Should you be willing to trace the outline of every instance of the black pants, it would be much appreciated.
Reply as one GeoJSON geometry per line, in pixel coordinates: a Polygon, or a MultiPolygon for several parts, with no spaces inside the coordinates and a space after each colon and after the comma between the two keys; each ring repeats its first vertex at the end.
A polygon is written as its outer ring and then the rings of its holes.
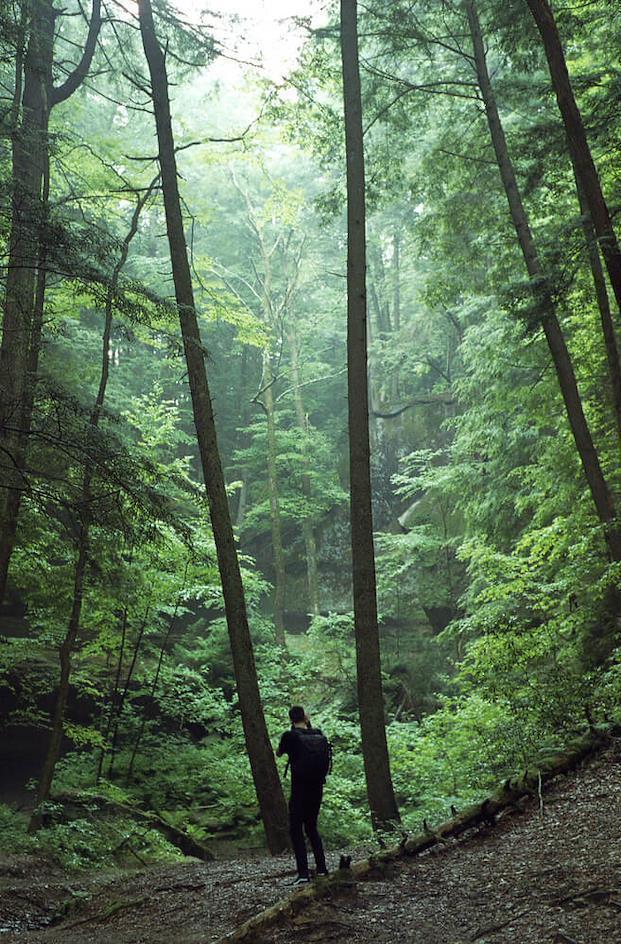
{"type": "Polygon", "coordinates": [[[317,828],[317,824],[323,793],[323,783],[294,783],[292,785],[291,797],[289,803],[290,833],[299,876],[308,877],[308,862],[304,831],[310,842],[318,872],[326,872],[326,862],[322,842],[317,828]]]}

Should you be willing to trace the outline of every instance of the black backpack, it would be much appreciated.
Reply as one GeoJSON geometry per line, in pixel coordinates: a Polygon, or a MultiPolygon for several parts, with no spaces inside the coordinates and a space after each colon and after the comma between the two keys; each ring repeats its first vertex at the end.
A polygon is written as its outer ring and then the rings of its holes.
{"type": "MultiPolygon", "coordinates": [[[[324,734],[318,729],[309,729],[293,728],[297,741],[296,749],[293,755],[293,767],[296,778],[300,778],[305,781],[317,781],[324,782],[326,777],[332,771],[332,745],[324,734]]],[[[285,777],[289,766],[288,761],[285,772],[285,777]]]]}

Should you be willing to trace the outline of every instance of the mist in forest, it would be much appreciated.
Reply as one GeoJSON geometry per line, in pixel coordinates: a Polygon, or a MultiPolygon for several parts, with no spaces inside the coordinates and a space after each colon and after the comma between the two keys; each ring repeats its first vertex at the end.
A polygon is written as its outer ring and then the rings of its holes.
{"type": "Polygon", "coordinates": [[[8,848],[53,855],[67,868],[135,866],[114,830],[129,829],[131,849],[147,863],[211,849],[284,851],[288,846],[284,767],[274,754],[291,705],[302,705],[331,741],[335,760],[322,801],[322,832],[326,846],[366,848],[382,830],[416,831],[489,794],[498,783],[589,729],[619,720],[621,362],[618,347],[621,259],[618,241],[621,13],[605,0],[552,6],[546,0],[375,2],[218,3],[201,12],[189,1],[3,1],[0,5],[2,330],[0,361],[0,832],[8,848]]]}

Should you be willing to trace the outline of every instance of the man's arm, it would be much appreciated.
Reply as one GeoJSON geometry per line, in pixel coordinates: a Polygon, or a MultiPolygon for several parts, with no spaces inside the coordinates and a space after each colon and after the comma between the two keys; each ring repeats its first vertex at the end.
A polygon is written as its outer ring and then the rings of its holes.
{"type": "Polygon", "coordinates": [[[276,751],[276,756],[280,757],[284,754],[289,754],[289,748],[288,744],[289,740],[289,731],[283,733],[281,737],[279,745],[276,751]]]}

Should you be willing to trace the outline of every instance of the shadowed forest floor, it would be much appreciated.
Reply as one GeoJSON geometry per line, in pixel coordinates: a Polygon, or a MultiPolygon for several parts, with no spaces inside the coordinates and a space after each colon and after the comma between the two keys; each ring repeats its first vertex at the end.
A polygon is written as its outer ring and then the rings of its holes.
{"type": "MultiPolygon", "coordinates": [[[[556,780],[545,792],[543,812],[536,797],[522,814],[506,814],[494,829],[479,831],[419,857],[398,863],[382,879],[360,882],[349,892],[311,905],[295,917],[254,938],[257,944],[304,944],[317,941],[346,941],[350,944],[389,942],[436,944],[544,944],[614,944],[621,941],[621,745],[618,741],[583,769],[556,780]]],[[[69,877],[53,866],[3,854],[0,860],[0,924],[2,944],[143,944],[175,940],[183,944],[211,944],[288,893],[284,884],[292,873],[290,857],[166,865],[120,875],[69,877]]]]}

